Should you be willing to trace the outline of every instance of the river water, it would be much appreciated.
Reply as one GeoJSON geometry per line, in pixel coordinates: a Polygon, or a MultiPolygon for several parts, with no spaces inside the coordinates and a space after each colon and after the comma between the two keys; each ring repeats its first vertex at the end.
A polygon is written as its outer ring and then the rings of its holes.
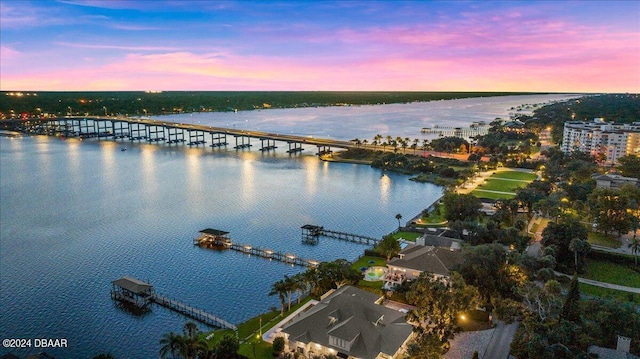
{"type": "MultiPolygon", "coordinates": [[[[68,348],[0,349],[0,354],[11,352],[22,356],[44,350],[57,358],[89,358],[108,351],[118,358],[157,358],[161,336],[170,331],[179,332],[187,319],[158,306],[139,318],[119,309],[108,296],[112,281],[126,274],[152,283],[157,292],[211,312],[235,324],[279,305],[277,296],[267,296],[273,282],[303,269],[230,251],[220,252],[193,247],[192,240],[200,230],[209,227],[229,231],[233,240],[320,260],[355,259],[367,247],[325,238],[316,246],[302,245],[300,227],[305,224],[322,225],[329,229],[380,237],[397,227],[396,213],[408,220],[432,203],[442,194],[438,186],[410,182],[406,176],[378,171],[367,166],[318,161],[310,147],[303,154],[287,155],[284,148],[270,153],[176,146],[40,137],[0,138],[0,338],[66,339],[68,348]]],[[[377,133],[416,137],[428,118],[442,119],[447,126],[457,117],[462,125],[506,115],[512,106],[561,99],[566,95],[473,99],[416,104],[257,111],[238,113],[165,116],[172,121],[232,126],[274,132],[333,137],[338,139],[371,138],[377,133]]]]}

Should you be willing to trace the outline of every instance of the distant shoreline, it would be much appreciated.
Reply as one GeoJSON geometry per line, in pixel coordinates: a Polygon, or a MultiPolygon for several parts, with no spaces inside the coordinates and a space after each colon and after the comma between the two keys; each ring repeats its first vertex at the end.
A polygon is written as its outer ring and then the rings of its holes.
{"type": "Polygon", "coordinates": [[[107,116],[125,115],[130,117],[211,112],[232,112],[271,109],[355,106],[360,106],[425,102],[472,98],[535,95],[565,94],[548,92],[462,92],[358,91],[180,91],[158,92],[131,91],[97,92],[0,91],[0,96],[4,99],[0,104],[0,118],[15,118],[25,114],[30,117],[44,115],[56,116],[63,115],[107,116]]]}

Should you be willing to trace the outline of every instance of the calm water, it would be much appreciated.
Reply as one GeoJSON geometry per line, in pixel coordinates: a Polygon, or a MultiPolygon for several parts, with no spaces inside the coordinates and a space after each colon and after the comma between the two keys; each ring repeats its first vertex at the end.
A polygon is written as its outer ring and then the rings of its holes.
{"type": "Polygon", "coordinates": [[[510,109],[525,104],[538,104],[578,97],[577,95],[555,95],[500,96],[502,97],[472,98],[447,101],[438,101],[368,106],[354,106],[319,108],[277,109],[238,112],[185,114],[151,117],[155,119],[166,119],[170,121],[254,130],[269,132],[347,140],[355,138],[366,139],[370,142],[376,134],[387,135],[422,139],[427,137],[420,132],[423,127],[431,127],[435,125],[454,127],[465,127],[476,121],[490,122],[497,118],[508,119],[510,113],[518,113],[510,109]]]}
{"type": "MultiPolygon", "coordinates": [[[[65,140],[43,137],[14,139],[0,138],[0,338],[66,338],[69,348],[46,350],[57,358],[90,358],[99,352],[110,352],[119,358],[157,358],[161,336],[170,331],[180,331],[187,319],[158,306],[144,317],[135,317],[116,308],[109,296],[110,282],[126,274],[151,282],[159,292],[220,315],[235,324],[279,305],[277,297],[267,296],[272,282],[302,269],[233,252],[217,252],[193,247],[192,240],[200,229],[211,227],[227,230],[235,240],[320,260],[353,259],[363,252],[364,246],[323,238],[318,246],[301,245],[300,226],[309,223],[343,231],[381,237],[398,226],[394,214],[401,213],[407,220],[432,203],[442,193],[439,187],[411,182],[406,176],[382,173],[367,166],[321,162],[310,153],[290,157],[283,150],[265,155],[257,151],[219,150],[109,142],[65,140]]],[[[238,127],[244,121],[248,128],[343,138],[368,138],[384,131],[391,121],[398,121],[393,136],[420,130],[425,104],[261,111],[233,114],[175,115],[175,121],[237,121],[238,127]],[[337,121],[343,114],[347,121],[337,121]],[[414,117],[403,114],[403,108],[414,117]]],[[[459,117],[469,118],[469,106],[484,112],[468,121],[487,120],[506,115],[509,107],[559,98],[526,97],[506,99],[499,105],[494,98],[437,102],[441,115],[432,107],[429,116],[444,118],[459,111],[459,117]]],[[[13,351],[20,356],[40,351],[33,349],[13,351]]]]}

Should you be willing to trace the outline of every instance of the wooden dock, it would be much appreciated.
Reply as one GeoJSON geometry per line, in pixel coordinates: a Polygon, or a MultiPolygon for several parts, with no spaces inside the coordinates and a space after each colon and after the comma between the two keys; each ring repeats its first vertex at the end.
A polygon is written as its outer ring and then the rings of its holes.
{"type": "Polygon", "coordinates": [[[150,303],[155,303],[177,312],[208,325],[225,329],[237,330],[236,326],[212,314],[200,309],[194,308],[188,305],[178,301],[156,293],[152,285],[131,277],[126,276],[112,282],[111,297],[116,300],[130,304],[142,309],[147,308],[150,303]]]}
{"type": "Polygon", "coordinates": [[[157,304],[182,314],[198,321],[218,328],[237,330],[236,326],[214,315],[172,299],[154,292],[151,298],[152,301],[157,304]]]}
{"type": "Polygon", "coordinates": [[[312,244],[317,244],[319,241],[319,237],[322,236],[342,240],[360,244],[373,245],[377,245],[380,241],[380,239],[367,236],[344,232],[325,229],[324,227],[307,224],[301,227],[302,231],[302,239],[303,243],[312,244]]]}
{"type": "Polygon", "coordinates": [[[321,263],[318,261],[304,258],[291,253],[280,252],[247,244],[237,243],[233,242],[227,235],[229,232],[209,228],[200,231],[201,235],[194,240],[194,244],[204,248],[221,249],[229,249],[249,255],[253,255],[271,260],[279,261],[288,264],[312,268],[316,267],[321,263]]]}

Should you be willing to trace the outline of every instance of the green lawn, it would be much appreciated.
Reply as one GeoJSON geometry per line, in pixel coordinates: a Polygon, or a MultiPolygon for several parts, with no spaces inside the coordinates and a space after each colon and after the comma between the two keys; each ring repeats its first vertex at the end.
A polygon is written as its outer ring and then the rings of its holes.
{"type": "MultiPolygon", "coordinates": [[[[386,267],[386,258],[375,257],[371,256],[364,256],[353,263],[351,267],[358,270],[363,267],[379,266],[386,267]],[[374,263],[369,263],[369,261],[374,261],[374,263]]],[[[362,278],[358,283],[358,287],[360,287],[363,289],[370,288],[375,289],[379,289],[383,286],[383,281],[366,281],[362,278]]]]}
{"type": "Polygon", "coordinates": [[[363,267],[377,266],[381,266],[386,267],[386,258],[377,257],[371,256],[363,256],[355,262],[353,263],[351,267],[358,270],[363,267]],[[369,263],[369,261],[373,261],[373,263],[369,263]]]}
{"type": "Polygon", "coordinates": [[[495,200],[502,199],[507,199],[514,198],[516,194],[505,194],[488,192],[476,190],[475,190],[470,193],[479,198],[483,198],[495,200]]]}
{"type": "Polygon", "coordinates": [[[589,243],[606,247],[614,248],[618,248],[622,245],[619,239],[606,237],[603,233],[593,232],[590,228],[586,228],[588,229],[588,237],[587,239],[589,243]]]}
{"type": "Polygon", "coordinates": [[[636,288],[640,288],[640,274],[632,269],[615,263],[590,259],[588,262],[587,272],[583,275],[586,278],[608,283],[626,286],[636,288]]]}
{"type": "Polygon", "coordinates": [[[412,232],[408,232],[400,231],[393,234],[395,239],[399,239],[401,238],[405,240],[415,242],[417,238],[421,237],[423,233],[412,232]]]}
{"type": "Polygon", "coordinates": [[[580,283],[579,288],[581,293],[586,295],[599,297],[606,298],[613,298],[617,299],[621,301],[625,301],[632,302],[640,306],[640,295],[611,289],[594,286],[588,284],[580,283]]]}
{"type": "Polygon", "coordinates": [[[480,184],[477,189],[491,190],[495,191],[510,192],[514,192],[520,188],[524,188],[529,182],[523,182],[507,180],[491,177],[486,180],[486,183],[480,184]]]}
{"type": "Polygon", "coordinates": [[[440,211],[436,211],[435,208],[429,214],[429,216],[422,216],[417,224],[417,226],[421,226],[421,227],[437,225],[446,221],[444,218],[444,212],[443,208],[440,207],[440,205],[436,205],[436,208],[440,208],[440,211]]]}
{"type": "MultiPolygon", "coordinates": [[[[254,346],[255,348],[255,359],[273,359],[271,347],[271,344],[265,342],[258,338],[260,330],[260,318],[262,318],[262,333],[264,333],[277,324],[280,320],[296,310],[313,298],[307,296],[300,304],[292,303],[291,311],[285,311],[284,316],[280,316],[280,310],[267,312],[246,321],[238,325],[238,331],[237,335],[240,341],[247,340],[240,345],[239,353],[250,358],[254,358],[254,346]]],[[[218,330],[214,331],[214,336],[207,341],[211,348],[222,339],[227,334],[235,336],[236,334],[234,331],[228,329],[224,330],[218,330]]],[[[212,332],[206,332],[201,335],[204,338],[212,332]]]]}
{"type": "Polygon", "coordinates": [[[484,198],[493,200],[514,198],[516,189],[527,187],[526,185],[536,179],[537,175],[530,173],[515,171],[502,171],[493,173],[486,181],[486,183],[480,185],[470,193],[479,198],[484,198]],[[486,192],[487,191],[491,191],[508,192],[513,194],[505,194],[486,192]],[[507,179],[512,179],[517,181],[510,181],[507,179]]]}
{"type": "Polygon", "coordinates": [[[490,178],[502,178],[520,180],[531,182],[537,179],[537,175],[532,173],[523,172],[517,171],[500,171],[502,172],[497,172],[493,174],[490,178]]]}

